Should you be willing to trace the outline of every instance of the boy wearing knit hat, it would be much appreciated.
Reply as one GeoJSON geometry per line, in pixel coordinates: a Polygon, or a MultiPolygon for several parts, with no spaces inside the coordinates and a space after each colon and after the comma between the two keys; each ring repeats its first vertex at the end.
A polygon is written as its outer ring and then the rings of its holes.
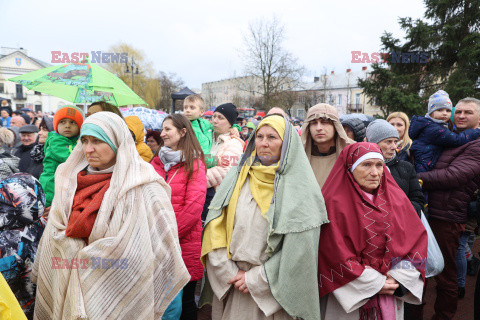
{"type": "Polygon", "coordinates": [[[66,161],[76,144],[84,118],[83,112],[78,108],[74,106],[66,106],[59,109],[54,115],[53,122],[54,131],[49,132],[44,147],[45,156],[43,162],[44,169],[39,180],[43,188],[46,195],[46,208],[51,205],[54,195],[54,178],[57,167],[62,163],[66,161]]]}
{"type": "Polygon", "coordinates": [[[450,131],[448,127],[448,122],[451,116],[452,110],[452,103],[448,94],[444,90],[439,90],[429,97],[428,110],[426,116],[413,116],[409,130],[409,134],[413,141],[410,151],[417,173],[429,171],[433,169],[441,154],[444,148],[452,148],[461,146],[480,137],[480,129],[470,129],[457,133],[450,131]]]}

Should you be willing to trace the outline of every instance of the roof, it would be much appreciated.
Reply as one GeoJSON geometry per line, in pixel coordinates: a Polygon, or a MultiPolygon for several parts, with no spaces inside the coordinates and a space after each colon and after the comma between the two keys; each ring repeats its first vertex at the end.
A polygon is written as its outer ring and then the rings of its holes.
{"type": "Polygon", "coordinates": [[[18,50],[16,51],[15,51],[5,55],[6,54],[0,54],[0,59],[4,58],[4,57],[12,55],[18,52],[32,60],[37,63],[44,67],[48,67],[52,65],[48,63],[38,59],[32,57],[27,55],[23,52],[19,50],[18,50]]]}
{"type": "Polygon", "coordinates": [[[178,100],[182,100],[186,98],[187,96],[195,94],[195,92],[191,91],[188,87],[184,87],[183,89],[178,92],[174,93],[171,93],[172,100],[173,99],[178,100]]]}

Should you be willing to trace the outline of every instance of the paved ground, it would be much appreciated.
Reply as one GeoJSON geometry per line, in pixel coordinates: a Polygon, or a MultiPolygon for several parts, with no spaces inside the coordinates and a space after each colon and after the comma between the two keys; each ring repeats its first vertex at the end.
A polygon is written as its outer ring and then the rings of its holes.
{"type": "MultiPolygon", "coordinates": [[[[464,299],[459,300],[457,313],[453,320],[473,320],[473,314],[474,306],[473,301],[476,276],[467,276],[466,283],[466,294],[464,299]]],[[[433,307],[435,299],[435,282],[432,278],[429,283],[427,287],[426,296],[426,305],[424,311],[424,319],[431,319],[434,312],[433,307]]],[[[198,320],[210,320],[210,306],[207,306],[199,310],[198,316],[198,320]]],[[[478,258],[478,253],[480,250],[480,240],[477,236],[477,241],[475,242],[474,251],[478,258]]]]}

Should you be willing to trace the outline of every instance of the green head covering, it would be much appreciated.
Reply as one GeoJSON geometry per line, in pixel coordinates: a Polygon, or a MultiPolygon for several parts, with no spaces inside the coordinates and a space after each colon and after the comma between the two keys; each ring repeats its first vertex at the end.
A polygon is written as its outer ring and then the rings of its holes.
{"type": "Polygon", "coordinates": [[[84,136],[92,136],[108,144],[115,153],[116,155],[117,153],[117,148],[112,142],[108,136],[102,128],[95,124],[89,123],[84,123],[81,128],[80,139],[84,136]]]}

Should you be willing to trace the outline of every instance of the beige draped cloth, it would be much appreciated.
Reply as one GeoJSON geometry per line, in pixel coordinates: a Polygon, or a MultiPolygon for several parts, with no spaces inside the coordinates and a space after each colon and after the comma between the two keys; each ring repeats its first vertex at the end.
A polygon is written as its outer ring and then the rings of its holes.
{"type": "MultiPolygon", "coordinates": [[[[358,320],[360,317],[360,308],[367,303],[370,298],[379,292],[385,283],[386,276],[371,268],[364,270],[360,277],[337,289],[331,293],[321,298],[321,311],[323,320],[358,320]]],[[[399,267],[393,268],[387,273],[399,283],[401,283],[409,292],[402,297],[394,297],[395,320],[404,320],[404,302],[419,305],[422,301],[423,287],[424,283],[420,273],[412,264],[409,260],[399,261],[399,267]]]]}
{"type": "Polygon", "coordinates": [[[334,107],[324,103],[320,103],[312,107],[308,110],[307,116],[302,127],[301,140],[306,153],[320,187],[322,188],[336,160],[344,147],[355,142],[348,137],[342,125],[341,124],[338,112],[334,107]],[[309,125],[312,120],[323,118],[330,119],[333,123],[336,133],[335,140],[336,152],[327,156],[316,156],[312,155],[313,141],[309,125]]]}
{"type": "Polygon", "coordinates": [[[268,221],[261,215],[261,211],[251,193],[249,179],[248,177],[240,192],[235,219],[230,249],[232,260],[228,259],[226,248],[217,249],[209,253],[207,257],[207,270],[210,283],[215,295],[212,302],[212,320],[227,320],[231,319],[242,320],[288,320],[292,319],[280,306],[271,293],[263,264],[267,257],[265,252],[267,245],[268,221]],[[244,294],[227,282],[236,275],[239,270],[245,271],[245,281],[250,293],[244,294]]]}
{"type": "Polygon", "coordinates": [[[87,244],[83,239],[65,237],[77,184],[77,174],[87,167],[80,140],[67,161],[58,167],[55,177],[55,195],[47,226],[39,245],[32,276],[37,285],[37,293],[34,319],[160,319],[169,304],[189,280],[190,276],[182,260],[174,212],[170,202],[170,188],[151,166],[140,158],[125,122],[113,113],[101,112],[89,117],[85,123],[91,123],[99,126],[118,149],[110,186],[104,197],[87,244]],[[52,263],[55,258],[62,258],[62,264],[67,261],[71,264],[76,258],[79,266],[70,265],[70,268],[54,268],[52,263]],[[88,261],[86,267],[79,261],[88,261]]]}

